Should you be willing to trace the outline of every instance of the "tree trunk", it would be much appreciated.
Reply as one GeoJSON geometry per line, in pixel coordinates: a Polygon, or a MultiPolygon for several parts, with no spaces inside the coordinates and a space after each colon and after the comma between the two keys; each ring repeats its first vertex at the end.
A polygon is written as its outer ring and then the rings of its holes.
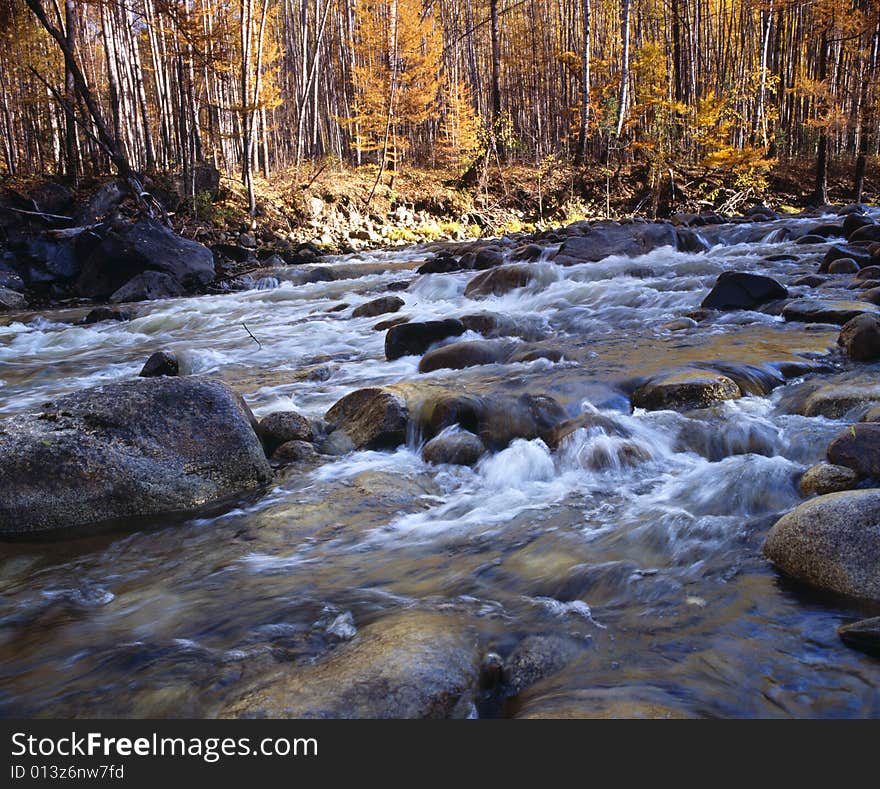
{"type": "Polygon", "coordinates": [[[585,162],[587,149],[590,100],[590,45],[591,23],[591,0],[582,0],[582,33],[583,37],[582,54],[582,90],[579,137],[576,158],[576,164],[581,165],[585,162]]]}

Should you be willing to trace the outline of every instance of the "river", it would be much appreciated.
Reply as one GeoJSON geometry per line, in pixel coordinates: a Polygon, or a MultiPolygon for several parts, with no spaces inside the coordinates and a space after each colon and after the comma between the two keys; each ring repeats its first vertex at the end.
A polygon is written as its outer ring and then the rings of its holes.
{"type": "MultiPolygon", "coordinates": [[[[270,489],[227,512],[137,531],[55,542],[0,544],[0,715],[211,717],[238,695],[247,679],[269,666],[304,664],[364,626],[402,608],[446,612],[476,629],[482,649],[504,655],[529,635],[559,638],[569,645],[565,665],[516,697],[475,704],[472,715],[571,716],[646,710],[688,716],[877,716],[880,712],[880,662],[843,646],[836,626],[865,615],[863,609],[793,587],[760,555],[763,539],[776,518],[802,500],[796,482],[847,421],[798,415],[789,405],[799,386],[817,375],[850,375],[848,364],[832,354],[838,328],[785,322],[779,315],[756,311],[719,312],[692,328],[672,332],[662,325],[697,307],[722,270],[760,271],[789,286],[792,296],[811,290],[790,283],[815,269],[828,245],[802,246],[780,239],[780,222],[730,226],[707,253],[687,254],[664,247],[636,259],[621,257],[566,267],[538,261],[539,276],[524,288],[475,302],[462,295],[474,271],[416,276],[413,271],[432,254],[420,248],[364,253],[320,261],[335,279],[310,283],[303,267],[273,269],[249,291],[138,304],[132,321],[76,325],[85,310],[57,310],[0,320],[0,416],[32,411],[52,396],[136,375],[152,350],[175,350],[187,373],[218,376],[242,394],[258,416],[290,408],[317,419],[342,396],[360,387],[396,385],[403,389],[548,394],[573,415],[593,410],[615,427],[580,429],[555,452],[538,440],[517,440],[472,468],[428,465],[420,459],[417,434],[395,452],[364,451],[283,468],[270,489]],[[400,313],[417,320],[453,317],[481,310],[508,315],[520,339],[563,350],[563,359],[418,373],[418,356],[385,361],[380,318],[351,318],[352,308],[389,291],[405,300],[400,313]],[[686,415],[668,411],[630,411],[626,383],[659,370],[712,362],[761,382],[786,378],[784,385],[686,415]]],[[[823,292],[852,297],[842,281],[823,292]]]]}

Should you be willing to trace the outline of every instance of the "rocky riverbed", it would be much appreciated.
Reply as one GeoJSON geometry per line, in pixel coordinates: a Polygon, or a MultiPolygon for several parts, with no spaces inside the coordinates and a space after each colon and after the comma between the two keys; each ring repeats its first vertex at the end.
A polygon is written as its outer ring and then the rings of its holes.
{"type": "MultiPolygon", "coordinates": [[[[165,273],[151,266],[114,273],[95,263],[115,307],[80,306],[34,313],[11,295],[0,320],[0,529],[8,539],[0,552],[1,710],[6,715],[70,716],[519,717],[869,716],[880,713],[876,615],[880,609],[879,483],[880,211],[854,206],[817,215],[781,218],[764,208],[733,220],[713,215],[678,216],[674,222],[581,223],[535,235],[269,264],[232,292],[136,302],[119,289],[165,273]]],[[[199,271],[198,255],[169,258],[199,271]]]]}

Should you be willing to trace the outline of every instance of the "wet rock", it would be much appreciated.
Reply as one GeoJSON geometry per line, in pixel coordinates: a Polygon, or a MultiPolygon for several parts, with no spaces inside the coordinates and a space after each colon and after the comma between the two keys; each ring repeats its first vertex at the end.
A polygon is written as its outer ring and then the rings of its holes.
{"type": "Polygon", "coordinates": [[[407,290],[409,288],[413,281],[409,280],[398,281],[392,282],[387,285],[387,290],[394,292],[403,291],[407,290]]]}
{"type": "Polygon", "coordinates": [[[661,325],[661,328],[670,331],[678,331],[696,327],[698,325],[697,321],[692,318],[682,317],[668,322],[661,325]]]}
{"type": "Polygon", "coordinates": [[[173,277],[163,273],[154,271],[147,271],[135,276],[112,294],[108,299],[113,303],[121,303],[147,301],[181,296],[184,290],[173,277]]]}
{"type": "Polygon", "coordinates": [[[332,313],[341,312],[349,308],[350,305],[347,303],[339,303],[325,310],[326,313],[332,313]]]}
{"type": "Polygon", "coordinates": [[[375,331],[384,331],[410,321],[410,316],[399,316],[397,317],[381,321],[371,327],[375,331]]]}
{"type": "Polygon", "coordinates": [[[829,445],[827,451],[827,457],[830,463],[847,467],[864,476],[880,478],[880,423],[872,422],[864,422],[849,427],[840,433],[829,445]]]}
{"type": "Polygon", "coordinates": [[[856,275],[856,281],[871,280],[880,280],[880,265],[871,265],[860,269],[856,275]]]}
{"type": "Polygon", "coordinates": [[[543,253],[545,248],[535,243],[520,245],[510,255],[512,261],[525,261],[532,262],[538,260],[543,253]]]}
{"type": "Polygon", "coordinates": [[[517,329],[514,320],[507,316],[495,313],[483,312],[462,316],[460,320],[467,330],[473,331],[486,337],[502,337],[516,335],[517,329]]]}
{"type": "Polygon", "coordinates": [[[793,262],[798,260],[798,257],[794,255],[785,253],[770,255],[764,258],[767,262],[793,262]]]}
{"type": "Polygon", "coordinates": [[[267,456],[272,456],[280,445],[293,441],[312,442],[314,438],[314,432],[311,424],[307,418],[294,411],[273,412],[259,421],[257,432],[263,444],[267,456]]]}
{"type": "Polygon", "coordinates": [[[342,456],[350,453],[356,450],[354,442],[348,434],[343,430],[334,430],[320,442],[319,449],[322,454],[334,456],[342,456]]]}
{"type": "Polygon", "coordinates": [[[374,317],[382,314],[398,312],[404,304],[404,300],[396,296],[384,296],[361,305],[355,308],[352,313],[352,318],[369,317],[374,317]]]}
{"type": "Polygon", "coordinates": [[[863,314],[852,319],[842,326],[838,339],[838,345],[842,346],[849,357],[858,361],[869,361],[880,357],[880,316],[873,314],[863,314]]]}
{"type": "Polygon", "coordinates": [[[249,260],[253,257],[253,250],[242,247],[236,244],[219,243],[212,245],[211,249],[215,256],[221,259],[225,258],[238,263],[243,263],[249,260]]]}
{"type": "Polygon", "coordinates": [[[827,223],[829,224],[823,224],[813,227],[808,234],[820,236],[824,238],[839,237],[845,237],[846,234],[842,225],[827,223]]]}
{"type": "Polygon", "coordinates": [[[808,469],[801,478],[799,488],[802,494],[806,496],[821,495],[853,489],[857,484],[859,479],[858,474],[851,469],[844,466],[840,466],[827,463],[820,463],[808,469]]]}
{"type": "Polygon", "coordinates": [[[468,367],[506,362],[513,348],[513,343],[496,340],[478,340],[451,343],[440,347],[426,353],[422,358],[418,368],[420,373],[425,373],[440,369],[463,369],[468,367]]]}
{"type": "Polygon", "coordinates": [[[843,643],[852,648],[876,656],[880,656],[880,617],[875,617],[840,626],[837,632],[843,643]]]}
{"type": "Polygon", "coordinates": [[[171,351],[157,351],[149,357],[139,374],[139,377],[179,376],[179,362],[175,353],[171,351]]]}
{"type": "Polygon", "coordinates": [[[22,293],[25,291],[26,287],[20,275],[14,271],[2,268],[2,261],[0,261],[0,289],[16,291],[22,293]]]}
{"type": "Polygon", "coordinates": [[[850,214],[844,218],[843,225],[843,231],[848,240],[860,227],[875,225],[874,224],[873,220],[865,216],[857,214],[850,214]]]}
{"type": "Polygon", "coordinates": [[[830,265],[837,260],[842,259],[852,259],[858,266],[870,265],[871,261],[871,256],[864,248],[848,244],[845,245],[836,245],[831,247],[826,254],[820,267],[819,273],[823,273],[828,272],[830,265]]]}
{"type": "Polygon", "coordinates": [[[205,506],[261,487],[272,480],[272,473],[252,424],[252,415],[242,399],[220,381],[193,377],[141,378],[78,392],[45,404],[41,414],[10,418],[0,423],[0,462],[5,480],[0,489],[0,534],[22,535],[112,523],[123,524],[174,513],[195,512],[205,506]]]}
{"type": "Polygon", "coordinates": [[[485,270],[500,266],[506,261],[501,250],[492,247],[488,247],[478,251],[474,260],[473,267],[476,270],[485,270]]]}
{"type": "Polygon", "coordinates": [[[27,308],[27,300],[22,294],[8,288],[0,287],[0,312],[7,311],[21,310],[27,308]]]}
{"type": "Polygon", "coordinates": [[[798,286],[803,286],[812,288],[819,287],[829,280],[828,277],[820,275],[805,275],[793,281],[791,285],[798,286]]]}
{"type": "Polygon", "coordinates": [[[553,260],[560,265],[569,265],[587,262],[595,262],[612,255],[635,257],[664,246],[678,248],[679,238],[675,227],[668,223],[651,223],[621,225],[609,224],[586,226],[584,235],[568,237],[553,260]]]}
{"type": "Polygon", "coordinates": [[[438,256],[428,260],[417,269],[416,273],[421,275],[428,274],[453,272],[462,270],[466,267],[458,260],[450,256],[438,256]]]}
{"type": "Polygon", "coordinates": [[[880,241],[880,224],[872,223],[864,225],[855,230],[848,236],[848,240],[852,243],[862,242],[866,241],[875,242],[880,241]]]}
{"type": "Polygon", "coordinates": [[[880,384],[855,384],[830,384],[822,386],[808,395],[802,406],[797,412],[810,417],[822,416],[831,419],[839,419],[845,416],[857,408],[866,408],[876,402],[880,401],[880,384]]]}
{"type": "Polygon", "coordinates": [[[377,388],[364,388],[345,396],[327,411],[325,419],[335,429],[341,429],[348,435],[357,449],[374,449],[393,448],[405,443],[408,416],[406,404],[400,396],[388,390],[377,388]]]}
{"type": "Polygon", "coordinates": [[[685,370],[660,376],[638,386],[631,395],[631,403],[634,408],[643,408],[647,410],[689,410],[707,407],[717,402],[740,398],[742,393],[738,385],[728,377],[711,371],[695,370],[685,370]]]}
{"type": "Polygon", "coordinates": [[[519,719],[686,719],[697,717],[677,704],[676,700],[651,688],[642,689],[622,687],[578,690],[543,695],[526,693],[527,698],[519,701],[515,716],[519,719]]]}
{"type": "Polygon", "coordinates": [[[480,663],[475,637],[458,619],[446,615],[412,611],[388,616],[361,629],[352,640],[334,649],[327,657],[312,665],[279,672],[271,680],[223,710],[220,717],[314,718],[464,718],[470,714],[479,682],[480,663]]]}
{"type": "Polygon", "coordinates": [[[857,273],[860,269],[859,264],[851,258],[840,258],[830,263],[827,269],[828,273],[833,274],[852,274],[857,273]]]}
{"type": "Polygon", "coordinates": [[[277,447],[271,455],[271,459],[274,463],[285,464],[313,461],[317,458],[317,453],[312,444],[307,441],[299,440],[292,440],[284,443],[277,447]]]}
{"type": "Polygon", "coordinates": [[[880,310],[864,302],[844,300],[808,299],[798,299],[787,304],[783,309],[782,314],[785,320],[793,322],[837,324],[841,326],[861,314],[870,312],[880,314],[880,310]]]}
{"type": "Polygon", "coordinates": [[[864,301],[873,305],[880,306],[880,287],[873,287],[863,292],[859,298],[864,301]]]}
{"type": "Polygon", "coordinates": [[[788,297],[788,292],[780,283],[769,277],[743,272],[724,272],[719,276],[710,292],[702,302],[701,307],[708,309],[728,310],[741,309],[751,309],[767,302],[788,297]]]}
{"type": "Polygon", "coordinates": [[[449,464],[469,466],[473,466],[487,450],[479,436],[469,432],[458,429],[444,432],[427,442],[422,451],[422,457],[425,462],[433,464],[449,464]]]}
{"type": "Polygon", "coordinates": [[[163,225],[153,220],[142,219],[131,225],[117,225],[102,231],[83,263],[76,287],[80,295],[93,298],[108,298],[134,277],[147,271],[153,271],[169,276],[183,291],[196,289],[213,281],[215,275],[213,253],[200,243],[182,238],[163,225]]]}
{"type": "Polygon", "coordinates": [[[89,325],[105,321],[127,321],[132,319],[132,313],[127,311],[102,306],[92,309],[81,322],[85,325],[89,325]]]}
{"type": "Polygon", "coordinates": [[[531,439],[540,438],[549,444],[553,439],[555,428],[567,419],[565,411],[557,401],[547,396],[526,394],[519,397],[500,395],[481,396],[464,394],[460,395],[444,395],[428,402],[422,409],[420,420],[423,435],[432,438],[448,427],[456,425],[478,436],[489,450],[496,451],[502,449],[516,438],[531,439]]]}
{"type": "Polygon", "coordinates": [[[432,345],[451,336],[459,336],[465,332],[465,328],[461,321],[453,319],[415,323],[410,322],[391,327],[385,337],[385,352],[387,360],[392,360],[409,355],[421,355],[432,345]]]}
{"type": "Polygon", "coordinates": [[[828,494],[805,502],[776,522],[770,531],[764,546],[764,554],[785,574],[815,587],[843,595],[880,602],[880,573],[877,566],[880,553],[880,490],[872,489],[828,494]]]}
{"type": "Polygon", "coordinates": [[[826,243],[827,239],[820,235],[808,234],[797,239],[794,243],[801,245],[810,245],[826,243]]]}
{"type": "Polygon", "coordinates": [[[509,695],[516,695],[545,678],[559,671],[583,654],[584,645],[570,638],[554,635],[531,635],[522,640],[513,651],[504,663],[503,676],[509,695]]]}
{"type": "Polygon", "coordinates": [[[564,358],[564,353],[560,349],[554,348],[525,346],[514,351],[506,360],[508,364],[521,363],[528,363],[542,359],[547,360],[554,363],[559,362],[564,358]]]}
{"type": "Polygon", "coordinates": [[[709,249],[710,245],[700,233],[690,230],[682,228],[677,228],[676,232],[677,238],[677,247],[678,251],[687,253],[696,254],[703,253],[709,249]]]}
{"type": "Polygon", "coordinates": [[[491,269],[473,278],[467,285],[464,292],[465,297],[474,299],[482,297],[504,295],[512,290],[526,286],[536,278],[537,272],[533,267],[525,264],[516,264],[503,266],[491,269]]]}

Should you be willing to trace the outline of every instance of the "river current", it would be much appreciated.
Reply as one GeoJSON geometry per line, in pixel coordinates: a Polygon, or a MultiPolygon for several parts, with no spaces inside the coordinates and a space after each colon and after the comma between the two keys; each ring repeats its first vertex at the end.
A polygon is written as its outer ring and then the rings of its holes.
{"type": "MultiPolygon", "coordinates": [[[[85,309],[7,316],[0,321],[0,417],[31,411],[52,396],[137,375],[146,357],[159,348],[177,352],[186,373],[220,377],[243,395],[257,416],[290,408],[317,419],[341,397],[360,387],[393,385],[410,392],[454,391],[548,394],[572,415],[596,411],[612,427],[580,428],[552,452],[541,440],[517,440],[472,468],[428,465],[420,459],[418,434],[397,451],[362,451],[280,469],[273,487],[222,513],[137,531],[58,542],[0,544],[0,715],[211,717],[238,695],[248,678],[282,661],[304,665],[364,626],[403,608],[445,611],[476,628],[483,649],[505,654],[529,635],[552,635],[572,646],[565,666],[512,699],[476,707],[473,714],[574,716],[651,709],[688,716],[877,716],[880,712],[880,663],[841,644],[836,626],[866,614],[863,609],[792,586],[760,555],[763,539],[776,518],[802,501],[797,482],[848,420],[801,416],[788,406],[793,391],[816,376],[849,373],[835,348],[838,327],[787,323],[771,310],[718,313],[688,330],[670,331],[663,324],[697,308],[722,270],[754,271],[774,276],[796,295],[810,291],[791,282],[815,270],[828,245],[803,246],[780,239],[779,223],[736,225],[715,233],[710,251],[694,255],[661,248],[638,258],[618,257],[567,267],[539,261],[537,279],[504,295],[472,301],[462,294],[474,271],[414,276],[431,252],[421,249],[363,253],[321,261],[333,280],[310,282],[307,267],[272,269],[249,291],[138,304],[132,321],[76,325],[85,309]],[[378,318],[351,318],[353,308],[388,292],[390,285],[405,303],[399,314],[422,321],[487,311],[512,318],[518,340],[560,349],[564,358],[418,374],[419,356],[386,361],[378,318]],[[779,386],[694,413],[630,411],[627,383],[665,369],[710,363],[779,386]]],[[[823,291],[852,298],[843,279],[823,291]]]]}

